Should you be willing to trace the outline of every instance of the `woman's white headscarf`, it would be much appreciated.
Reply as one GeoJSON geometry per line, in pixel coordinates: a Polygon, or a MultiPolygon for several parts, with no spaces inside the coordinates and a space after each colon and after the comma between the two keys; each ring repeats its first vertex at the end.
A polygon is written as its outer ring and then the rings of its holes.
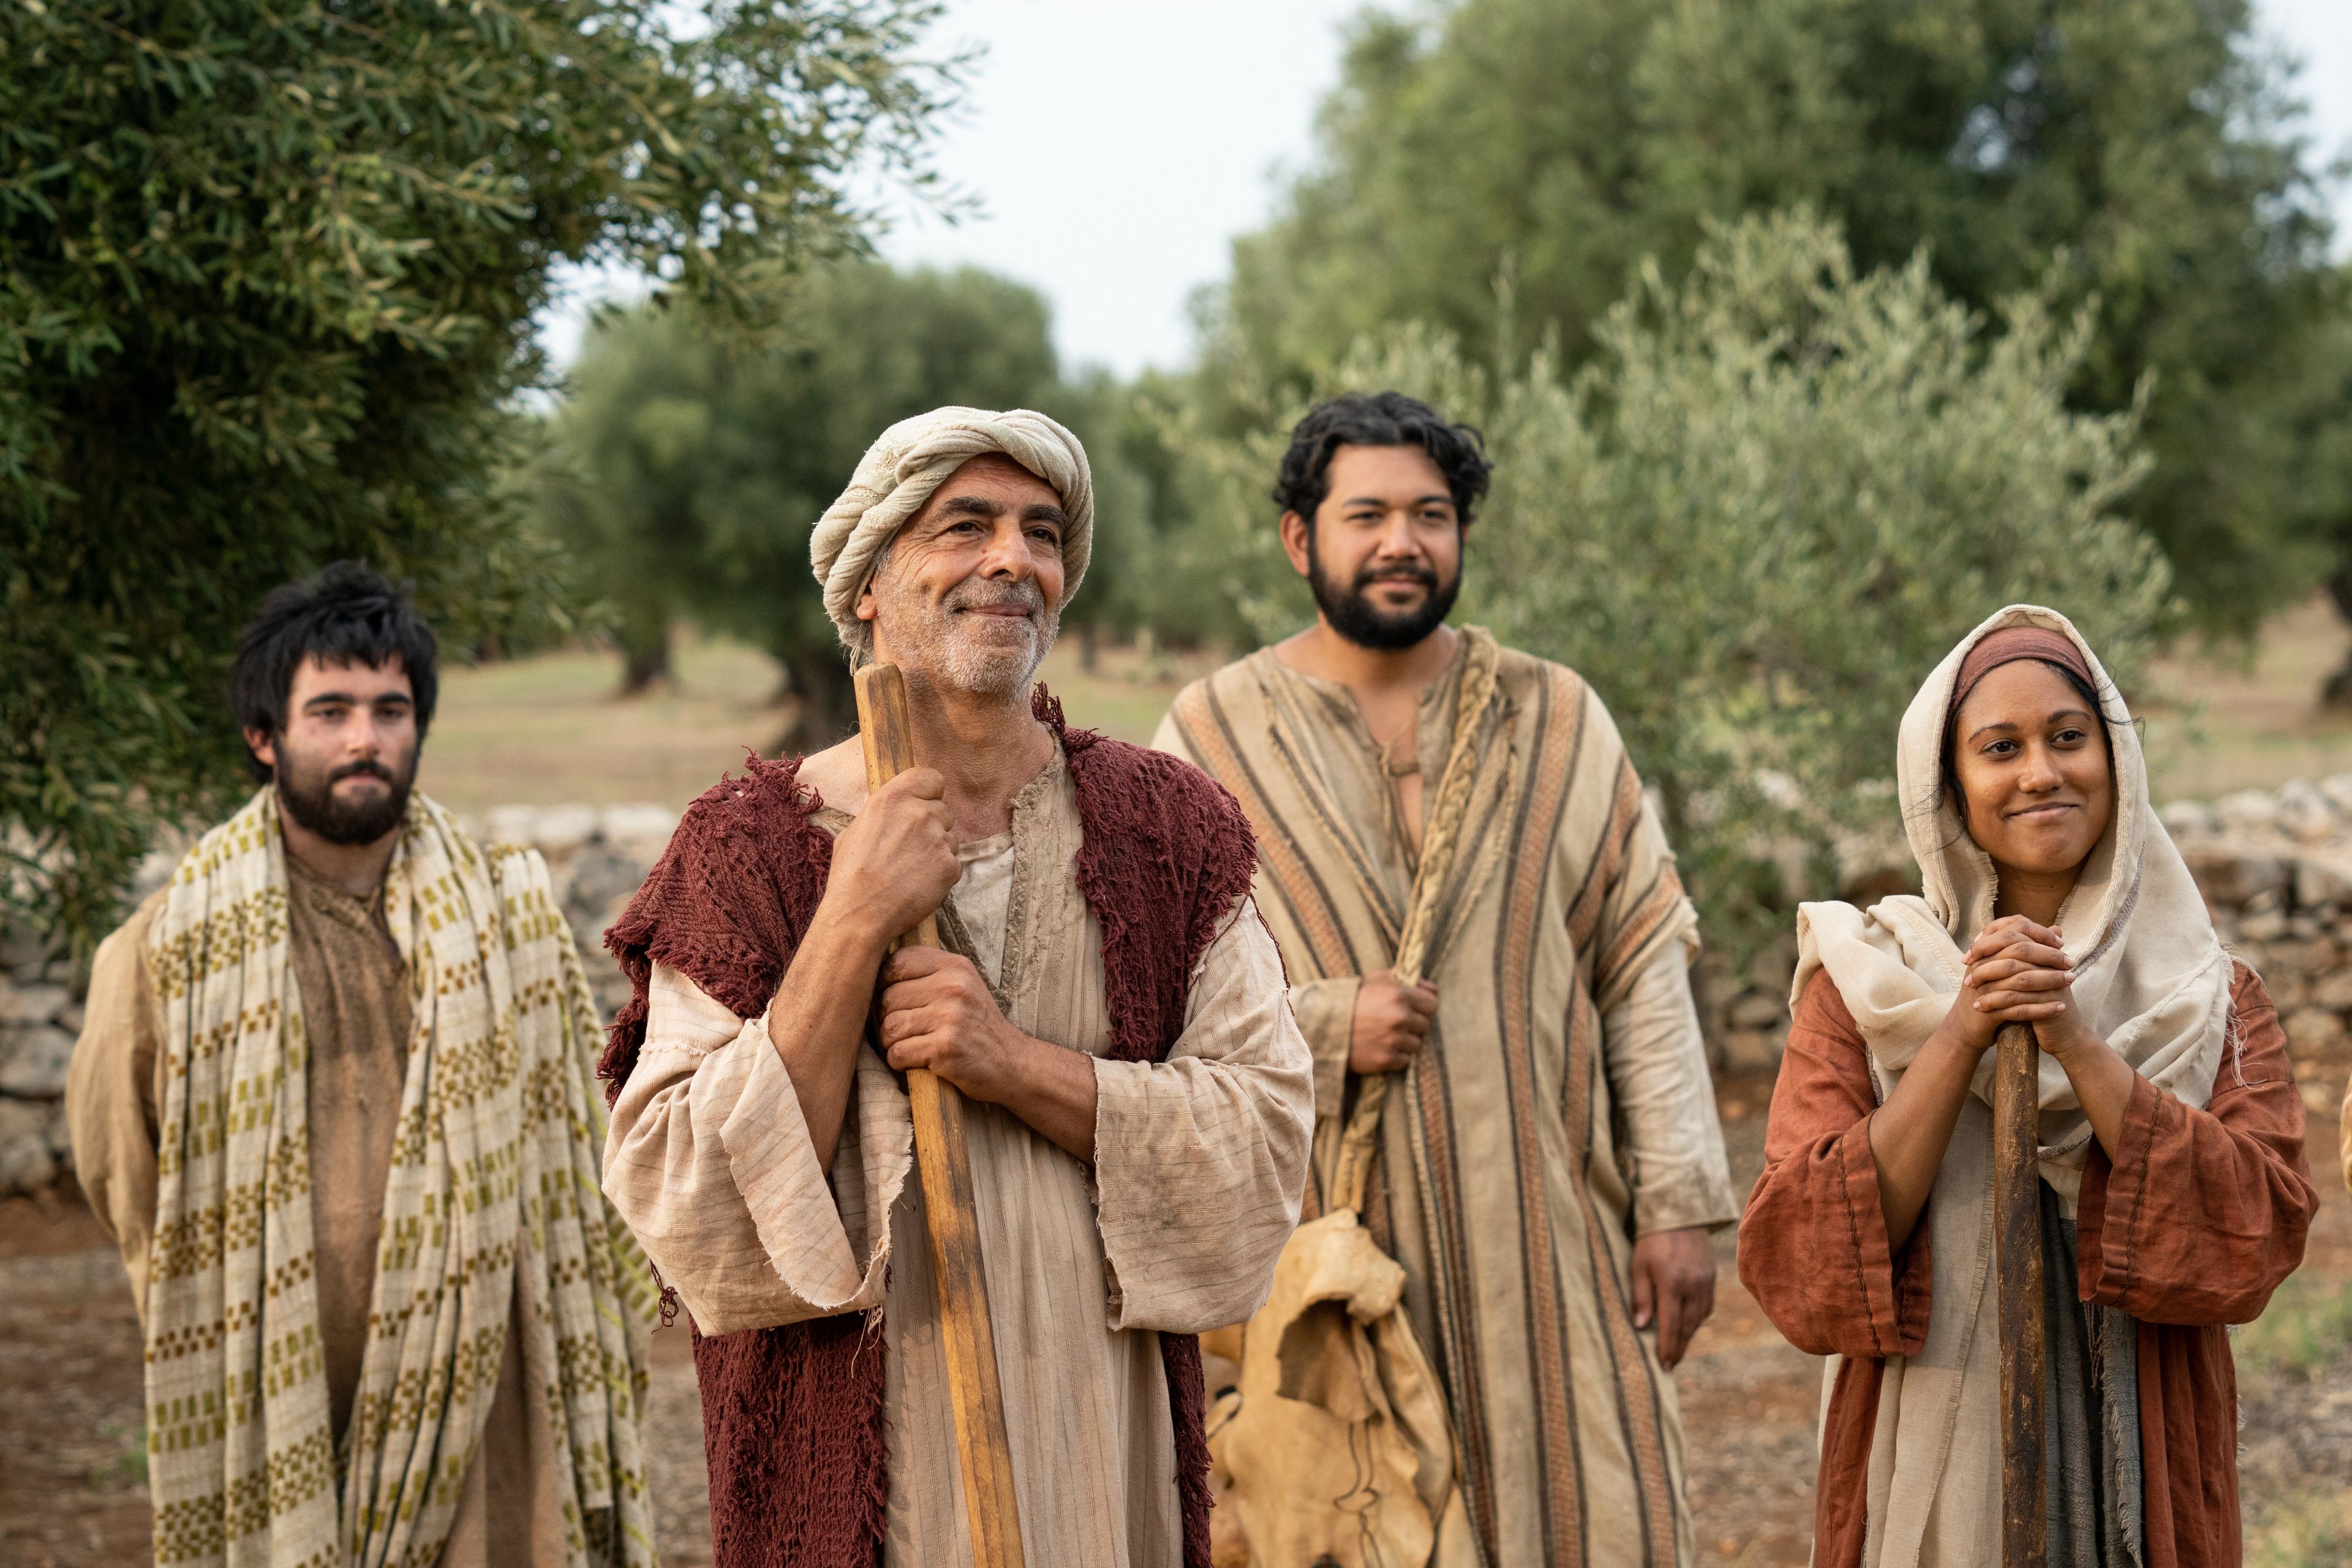
{"type": "Polygon", "coordinates": [[[1043,414],[1022,408],[1001,412],[948,405],[899,422],[886,429],[860,460],[846,489],[816,523],[811,540],[811,564],[844,646],[861,655],[871,647],[871,628],[855,616],[855,606],[883,549],[961,465],[977,457],[994,453],[1008,458],[1054,489],[1069,521],[1062,546],[1065,577],[1061,606],[1074,598],[1090,560],[1094,507],[1090,468],[1083,446],[1071,431],[1043,414]]]}
{"type": "MultiPolygon", "coordinates": [[[[2072,990],[2084,1021],[2158,1088],[2196,1108],[2208,1103],[2229,1036],[2232,962],[2221,946],[2198,889],[2149,802],[2144,758],[2126,708],[2092,651],[2064,616],[2037,605],[2010,605],[1972,631],[1934,670],[1906,712],[1900,729],[1896,772],[1908,842],[1921,868],[1925,896],[1895,896],[1863,911],[1841,901],[1801,905],[1796,997],[1825,969],[1864,1037],[1881,1104],[1948,1011],[1961,984],[1964,952],[1992,917],[1998,875],[1940,785],[1942,745],[1956,679],[1970,650],[1990,633],[2023,625],[2060,632],[2078,648],[2093,675],[2115,768],[2114,816],[2056,919],[2077,966],[2072,990]]],[[[1989,1288],[1994,1257],[1989,1050],[1957,1123],[1923,1217],[1931,1245],[1932,1296],[1927,1339],[1919,1355],[1890,1357],[1881,1388],[1867,1482],[1868,1562],[1874,1568],[1998,1561],[2000,1507],[1998,1314],[1989,1288]]],[[[2041,1171],[2073,1214],[2093,1136],[2063,1069],[2046,1058],[2041,1062],[2041,1171]]],[[[1834,1356],[1825,1372],[1824,1400],[1840,1367],[1834,1356]]]]}
{"type": "MultiPolygon", "coordinates": [[[[1946,1016],[1960,986],[1965,950],[1991,920],[1998,889],[1994,864],[1967,834],[1959,805],[1941,786],[1941,757],[1955,679],[1969,651],[1990,633],[2027,625],[2060,633],[2078,648],[2092,673],[2114,764],[2115,798],[2112,820],[2056,919],[2076,966],[2072,992],[2084,1023],[2160,1089],[2198,1108],[2209,1100],[2227,1037],[2232,968],[2187,866],[2151,806],[2143,752],[2124,700],[2071,622],[2053,609],[2023,605],[2005,607],[1964,638],[1932,673],[1904,716],[1898,746],[1897,777],[1908,842],[1922,871],[1924,896],[1890,897],[1864,912],[1843,902],[1805,903],[1799,910],[1798,997],[1816,969],[1826,969],[1871,1048],[1874,1068],[1888,1089],[1946,1016]]],[[[2072,1206],[2092,1137],[2063,1070],[2046,1057],[2041,1063],[2043,1174],[2072,1206]]],[[[1980,1098],[1990,1095],[1990,1053],[1973,1085],[1980,1098]]]]}

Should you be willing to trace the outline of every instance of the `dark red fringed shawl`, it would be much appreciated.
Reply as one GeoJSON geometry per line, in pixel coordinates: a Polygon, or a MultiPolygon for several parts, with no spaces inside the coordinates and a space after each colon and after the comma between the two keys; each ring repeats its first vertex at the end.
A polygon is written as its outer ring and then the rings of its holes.
{"type": "MultiPolygon", "coordinates": [[[[878,1560],[888,1500],[882,1342],[856,1314],[693,1341],[709,1459],[714,1558],[719,1568],[869,1568],[878,1560]]],[[[1100,925],[1115,1060],[1160,1061],[1182,1032],[1191,973],[1224,912],[1248,887],[1255,858],[1252,836],[1238,805],[1223,788],[1187,763],[1065,726],[1060,706],[1039,688],[1034,711],[1056,732],[1071,770],[1084,836],[1076,868],[1082,895],[1100,925]]],[[[765,1009],[824,892],[833,841],[810,820],[820,803],[796,782],[798,762],[751,759],[744,776],[723,781],[688,807],[665,855],[605,940],[635,989],[614,1020],[600,1070],[614,1096],[633,1068],[644,1038],[650,973],[656,963],[676,968],[744,1018],[765,1009]]],[[[1186,1568],[1208,1568],[1210,1491],[1201,1350],[1194,1335],[1160,1335],[1173,1421],[1186,1568]]]]}

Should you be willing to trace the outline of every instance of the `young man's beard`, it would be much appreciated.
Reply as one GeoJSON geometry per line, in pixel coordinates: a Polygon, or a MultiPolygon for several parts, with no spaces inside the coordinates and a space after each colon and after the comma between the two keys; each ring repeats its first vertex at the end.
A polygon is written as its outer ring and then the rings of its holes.
{"type": "Polygon", "coordinates": [[[948,689],[984,696],[1011,698],[1023,693],[1058,633],[1058,610],[1049,610],[1034,579],[1007,583],[974,577],[956,585],[936,605],[920,602],[918,588],[905,594],[877,593],[886,605],[877,625],[903,664],[919,669],[931,680],[948,689]],[[1029,613],[1025,622],[979,616],[976,606],[1017,606],[1029,613]],[[1003,635],[1017,625],[1023,633],[1017,640],[1003,635]]]}
{"type": "Polygon", "coordinates": [[[1345,588],[1330,581],[1320,563],[1311,530],[1307,541],[1309,584],[1318,607],[1335,632],[1357,646],[1381,651],[1398,651],[1417,646],[1444,623],[1457,600],[1462,580],[1458,567],[1451,579],[1441,583],[1433,570],[1414,563],[1364,567],[1345,588]],[[1382,580],[1411,580],[1423,585],[1426,596],[1415,609],[1389,613],[1377,608],[1367,595],[1371,584],[1382,580]]]}
{"type": "Polygon", "coordinates": [[[300,760],[289,756],[281,738],[276,778],[279,797],[289,816],[299,826],[330,843],[347,846],[375,842],[402,823],[413,785],[417,757],[414,751],[399,771],[377,761],[362,761],[331,768],[304,766],[300,760]],[[337,798],[332,786],[342,779],[363,774],[374,776],[390,786],[386,791],[354,803],[337,798]]]}

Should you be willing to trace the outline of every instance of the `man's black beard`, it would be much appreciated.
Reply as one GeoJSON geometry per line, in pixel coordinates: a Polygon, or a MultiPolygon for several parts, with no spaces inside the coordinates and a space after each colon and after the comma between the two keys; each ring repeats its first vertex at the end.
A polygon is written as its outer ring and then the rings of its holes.
{"type": "Polygon", "coordinates": [[[355,762],[320,774],[289,765],[282,739],[278,744],[281,763],[276,773],[279,798],[289,816],[299,825],[332,845],[352,846],[373,843],[396,828],[403,821],[414,780],[415,759],[413,753],[404,771],[397,773],[379,762],[355,762]],[[333,787],[341,779],[363,774],[372,775],[390,784],[388,792],[349,805],[334,795],[333,787]]]}
{"type": "Polygon", "coordinates": [[[1442,585],[1432,570],[1416,564],[1396,564],[1361,569],[1345,591],[1330,582],[1321,567],[1311,532],[1307,535],[1308,579],[1317,604],[1332,629],[1350,643],[1378,651],[1398,651],[1417,646],[1443,624],[1455,604],[1461,586],[1460,571],[1442,585]],[[1416,609],[1391,614],[1376,608],[1367,595],[1370,585],[1381,580],[1408,579],[1421,584],[1427,595],[1416,609]]]}

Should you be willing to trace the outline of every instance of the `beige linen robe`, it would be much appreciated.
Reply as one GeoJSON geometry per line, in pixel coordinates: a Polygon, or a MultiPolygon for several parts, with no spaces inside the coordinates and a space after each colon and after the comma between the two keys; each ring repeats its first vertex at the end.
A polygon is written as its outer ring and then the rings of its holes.
{"type": "MultiPolygon", "coordinates": [[[[308,1102],[320,1335],[334,1430],[345,1431],[365,1355],[383,1194],[406,1070],[412,1013],[407,968],[383,921],[382,895],[359,900],[289,857],[289,962],[311,1042],[308,1102]]],[[[157,1204],[158,1117],[164,1093],[161,1031],[148,956],[148,931],[165,895],[159,890],[99,948],[83,1027],[72,1061],[66,1105],[79,1181],[101,1225],[118,1244],[142,1320],[157,1204]]],[[[525,1393],[519,1319],[439,1568],[559,1568],[566,1560],[566,1533],[544,1414],[532,1411],[525,1393]]]]}
{"type": "MultiPolygon", "coordinates": [[[[1075,879],[1080,829],[1074,787],[1061,752],[1015,799],[1010,833],[961,847],[966,869],[941,921],[950,941],[975,960],[1010,1021],[1026,1034],[1093,1055],[1098,1100],[1092,1170],[997,1106],[971,1103],[968,1126],[977,1214],[1028,1568],[1174,1568],[1182,1547],[1171,1421],[1156,1331],[1199,1332],[1244,1318],[1265,1300],[1276,1255],[1297,1218],[1312,1130],[1312,1064],[1288,1008],[1276,945],[1244,900],[1195,966],[1183,1032],[1164,1063],[1111,1062],[1100,931],[1075,879]]],[[[829,1173],[819,1166],[789,1076],[761,1017],[744,1021],[673,969],[653,971],[645,1047],[613,1110],[605,1189],[705,1334],[722,1334],[883,1307],[889,1494],[885,1563],[912,1567],[971,1563],[920,1187],[910,1176],[912,1123],[898,1079],[871,1049],[861,1052],[849,1117],[829,1173]]],[[[814,820],[835,833],[849,819],[828,808],[814,820]]]]}
{"type": "MultiPolygon", "coordinates": [[[[1366,1224],[1407,1271],[1405,1306],[1446,1387],[1457,1434],[1457,1468],[1484,1557],[1490,1564],[1673,1564],[1692,1555],[1675,1391],[1657,1363],[1654,1331],[1633,1328],[1629,1262],[1633,1235],[1729,1222],[1737,1214],[1686,971],[1696,927],[1663,835],[1604,707],[1578,676],[1563,668],[1503,649],[1478,747],[1483,763],[1431,944],[1440,1008],[1429,1046],[1390,1099],[1367,1205],[1366,1224]]],[[[1154,743],[1200,764],[1235,793],[1260,839],[1255,890],[1288,964],[1297,1012],[1316,1058],[1318,1175],[1326,1171],[1352,1086],[1345,1069],[1359,975],[1389,967],[1415,870],[1380,750],[1346,687],[1292,671],[1268,648],[1181,692],[1154,743]]],[[[1415,740],[1428,797],[1450,754],[1464,658],[1422,696],[1415,740]]]]}

